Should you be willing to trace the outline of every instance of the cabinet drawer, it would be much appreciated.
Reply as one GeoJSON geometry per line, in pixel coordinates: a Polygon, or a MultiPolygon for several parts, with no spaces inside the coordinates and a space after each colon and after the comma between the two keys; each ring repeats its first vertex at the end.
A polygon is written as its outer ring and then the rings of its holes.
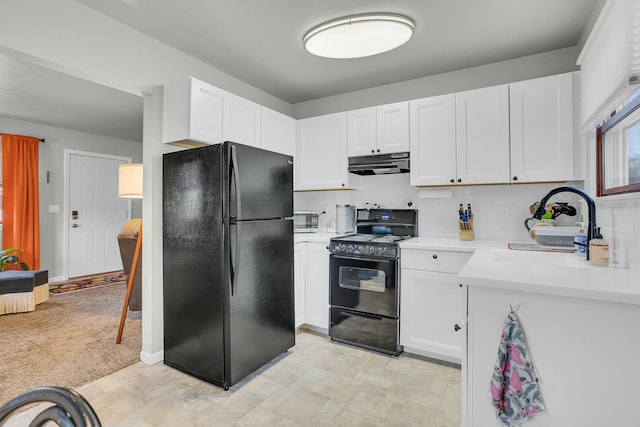
{"type": "Polygon", "coordinates": [[[463,252],[440,250],[404,249],[402,249],[400,258],[401,268],[439,272],[453,273],[457,274],[463,267],[472,255],[470,252],[463,252]]]}

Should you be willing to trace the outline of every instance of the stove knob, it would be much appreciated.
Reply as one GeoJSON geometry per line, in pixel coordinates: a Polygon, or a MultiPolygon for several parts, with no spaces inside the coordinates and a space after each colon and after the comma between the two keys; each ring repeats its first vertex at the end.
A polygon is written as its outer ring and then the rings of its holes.
{"type": "Polygon", "coordinates": [[[362,246],[358,246],[356,249],[356,253],[359,254],[363,254],[364,252],[364,247],[362,246]]]}
{"type": "Polygon", "coordinates": [[[384,251],[384,248],[380,246],[379,248],[378,246],[375,250],[376,255],[383,255],[384,251]]]}
{"type": "Polygon", "coordinates": [[[354,246],[352,245],[348,245],[347,248],[346,252],[349,253],[353,253],[354,251],[354,246]]]}
{"type": "Polygon", "coordinates": [[[339,244],[337,249],[338,249],[339,252],[345,252],[346,248],[347,247],[343,244],[339,244]]]}
{"type": "Polygon", "coordinates": [[[372,246],[367,246],[366,249],[366,254],[370,255],[374,254],[375,248],[372,246]]]}

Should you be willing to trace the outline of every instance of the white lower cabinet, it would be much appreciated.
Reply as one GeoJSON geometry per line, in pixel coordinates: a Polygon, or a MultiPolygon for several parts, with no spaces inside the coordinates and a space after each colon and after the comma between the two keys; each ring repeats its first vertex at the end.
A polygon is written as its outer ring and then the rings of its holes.
{"type": "Polygon", "coordinates": [[[295,327],[297,328],[303,325],[305,320],[305,281],[306,270],[305,266],[306,260],[305,254],[306,244],[305,242],[298,242],[294,244],[294,293],[295,315],[295,327]]]}
{"type": "Polygon", "coordinates": [[[329,318],[329,252],[327,249],[327,243],[313,242],[307,242],[305,252],[305,296],[304,323],[313,328],[324,332],[328,332],[329,318]]]}
{"type": "Polygon", "coordinates": [[[402,249],[401,262],[401,281],[400,342],[405,351],[455,363],[461,363],[464,334],[463,324],[465,317],[465,291],[459,282],[457,274],[472,254],[464,252],[423,250],[415,249],[402,249]]]}

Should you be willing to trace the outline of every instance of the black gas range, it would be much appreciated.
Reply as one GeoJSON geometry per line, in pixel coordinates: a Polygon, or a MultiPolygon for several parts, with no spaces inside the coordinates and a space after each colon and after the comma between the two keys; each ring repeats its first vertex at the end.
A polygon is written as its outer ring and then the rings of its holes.
{"type": "Polygon", "coordinates": [[[342,342],[397,356],[402,350],[399,341],[399,243],[406,239],[417,236],[417,210],[375,209],[369,210],[357,209],[356,234],[333,238],[330,242],[330,317],[329,334],[332,340],[342,342]]]}

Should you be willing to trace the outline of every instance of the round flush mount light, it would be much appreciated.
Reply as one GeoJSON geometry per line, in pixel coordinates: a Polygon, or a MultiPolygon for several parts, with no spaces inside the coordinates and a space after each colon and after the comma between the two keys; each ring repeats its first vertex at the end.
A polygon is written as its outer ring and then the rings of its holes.
{"type": "Polygon", "coordinates": [[[344,59],[365,57],[385,52],[396,48],[407,42],[414,35],[415,27],[414,21],[403,15],[376,13],[347,16],[320,24],[307,32],[303,38],[303,44],[306,50],[315,55],[329,58],[344,59]]]}

